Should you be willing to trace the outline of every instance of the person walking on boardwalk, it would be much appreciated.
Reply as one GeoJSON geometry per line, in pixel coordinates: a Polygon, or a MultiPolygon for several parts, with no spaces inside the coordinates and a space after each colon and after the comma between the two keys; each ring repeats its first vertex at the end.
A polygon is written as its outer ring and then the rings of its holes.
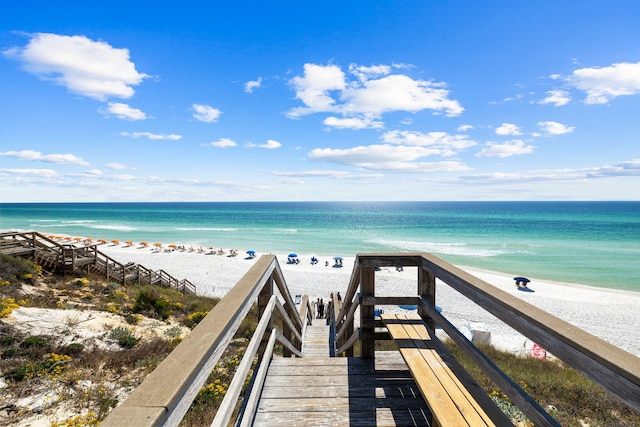
{"type": "Polygon", "coordinates": [[[325,309],[325,305],[324,304],[323,299],[320,299],[318,307],[318,314],[319,318],[324,318],[325,312],[324,314],[325,309]]]}

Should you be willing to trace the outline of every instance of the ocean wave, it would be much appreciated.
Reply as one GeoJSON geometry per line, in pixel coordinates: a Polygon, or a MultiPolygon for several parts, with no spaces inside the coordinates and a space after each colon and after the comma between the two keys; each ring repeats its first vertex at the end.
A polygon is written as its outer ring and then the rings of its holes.
{"type": "Polygon", "coordinates": [[[269,231],[273,231],[275,233],[297,233],[298,231],[298,229],[283,229],[275,228],[269,231]]]}
{"type": "Polygon", "coordinates": [[[227,232],[236,231],[239,229],[237,228],[231,228],[209,227],[178,227],[180,228],[176,228],[176,230],[181,231],[216,231],[227,232]]]}
{"type": "Polygon", "coordinates": [[[98,224],[94,225],[90,225],[87,227],[94,229],[114,230],[119,231],[134,231],[138,230],[137,228],[129,226],[121,225],[109,225],[98,224]]]}
{"type": "Polygon", "coordinates": [[[449,255],[480,257],[489,257],[498,256],[507,253],[506,251],[483,248],[473,248],[464,243],[442,243],[430,242],[408,241],[399,241],[379,239],[372,242],[376,244],[393,247],[404,251],[419,252],[425,252],[449,255]]]}

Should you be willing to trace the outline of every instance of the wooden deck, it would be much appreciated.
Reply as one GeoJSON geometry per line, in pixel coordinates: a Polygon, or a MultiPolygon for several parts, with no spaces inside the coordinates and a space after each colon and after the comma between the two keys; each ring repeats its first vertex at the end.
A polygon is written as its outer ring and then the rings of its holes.
{"type": "Polygon", "coordinates": [[[272,426],[277,425],[300,426],[429,426],[430,414],[417,386],[399,352],[376,352],[376,360],[364,360],[359,358],[329,357],[328,327],[316,319],[316,325],[308,327],[305,334],[304,358],[276,358],[271,362],[254,421],[253,426],[272,426]]]}

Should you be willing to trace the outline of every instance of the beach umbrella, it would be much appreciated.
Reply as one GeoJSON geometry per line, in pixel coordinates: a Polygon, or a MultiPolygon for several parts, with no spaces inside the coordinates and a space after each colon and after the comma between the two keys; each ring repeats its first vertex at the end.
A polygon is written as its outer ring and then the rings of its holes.
{"type": "Polygon", "coordinates": [[[169,244],[168,247],[170,248],[174,248],[174,250],[177,246],[176,244],[169,244]]]}
{"type": "Polygon", "coordinates": [[[128,246],[131,246],[135,243],[131,240],[127,240],[126,242],[125,240],[125,244],[128,246]]]}
{"type": "Polygon", "coordinates": [[[250,255],[255,255],[256,252],[253,250],[249,250],[245,252],[250,255]]]}
{"type": "Polygon", "coordinates": [[[103,244],[107,243],[106,239],[98,239],[97,242],[101,244],[103,244]]]}
{"type": "Polygon", "coordinates": [[[531,281],[528,278],[524,277],[514,277],[513,279],[517,282],[528,283],[531,281]]]}
{"type": "Polygon", "coordinates": [[[344,259],[341,257],[337,256],[333,258],[333,259],[337,261],[341,261],[344,259]]]}
{"type": "Polygon", "coordinates": [[[290,258],[296,258],[299,256],[295,253],[291,253],[287,256],[290,258]]]}
{"type": "Polygon", "coordinates": [[[161,248],[162,247],[162,243],[158,242],[154,243],[154,246],[158,248],[161,248]]]}
{"type": "Polygon", "coordinates": [[[145,241],[141,242],[140,241],[140,245],[144,246],[145,247],[149,245],[149,243],[145,241]]]}
{"type": "Polygon", "coordinates": [[[115,240],[111,240],[111,242],[113,245],[117,245],[121,242],[117,239],[113,239],[115,240]]]}

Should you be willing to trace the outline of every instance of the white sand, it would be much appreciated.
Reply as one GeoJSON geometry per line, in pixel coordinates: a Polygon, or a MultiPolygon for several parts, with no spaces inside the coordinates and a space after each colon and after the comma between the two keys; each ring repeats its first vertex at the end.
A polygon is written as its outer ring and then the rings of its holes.
{"type": "MultiPolygon", "coordinates": [[[[635,355],[640,357],[640,336],[638,329],[640,322],[640,293],[614,290],[540,280],[530,276],[532,283],[528,286],[535,292],[522,292],[517,290],[511,276],[495,272],[462,267],[469,273],[635,355]]],[[[162,269],[179,279],[185,278],[195,284],[199,295],[223,297],[254,263],[242,250],[238,256],[214,255],[186,251],[160,252],[147,248],[102,245],[99,249],[120,262],[136,262],[154,270],[162,269]]],[[[439,283],[437,290],[437,303],[451,322],[459,328],[470,325],[472,329],[491,331],[491,343],[497,347],[516,352],[529,352],[533,343],[446,285],[439,283]]],[[[329,257],[318,257],[320,262],[316,265],[310,265],[310,255],[301,255],[299,264],[287,264],[286,254],[276,254],[291,294],[309,295],[311,299],[322,298],[327,299],[332,291],[345,294],[353,267],[354,257],[344,259],[342,268],[333,268],[333,259],[329,257]]],[[[417,275],[415,268],[406,268],[401,272],[389,268],[376,273],[376,294],[381,295],[416,295],[417,275]]],[[[403,311],[397,307],[384,307],[385,310],[403,311]]]]}

